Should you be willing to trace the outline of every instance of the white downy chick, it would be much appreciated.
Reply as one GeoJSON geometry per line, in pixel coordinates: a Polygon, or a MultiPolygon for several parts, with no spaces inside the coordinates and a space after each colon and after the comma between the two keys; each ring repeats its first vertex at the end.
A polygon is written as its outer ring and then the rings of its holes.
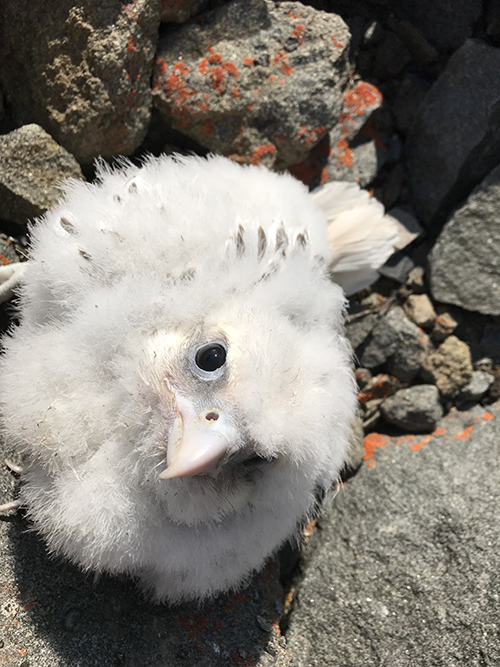
{"type": "MultiPolygon", "coordinates": [[[[46,214],[32,229],[32,258],[24,272],[20,298],[20,325],[5,338],[0,377],[0,403],[3,437],[16,446],[24,461],[20,500],[52,551],[63,554],[87,570],[130,573],[158,600],[201,599],[242,584],[309,516],[317,493],[334,483],[343,464],[356,401],[349,347],[342,334],[344,298],[341,288],[329,279],[328,219],[299,181],[253,166],[240,166],[222,157],[149,159],[140,169],[127,163],[114,171],[101,163],[97,183],[69,182],[59,206],[46,214]]],[[[382,254],[387,254],[392,233],[375,221],[386,241],[382,254]]],[[[357,262],[364,272],[367,258],[357,262]]]]}

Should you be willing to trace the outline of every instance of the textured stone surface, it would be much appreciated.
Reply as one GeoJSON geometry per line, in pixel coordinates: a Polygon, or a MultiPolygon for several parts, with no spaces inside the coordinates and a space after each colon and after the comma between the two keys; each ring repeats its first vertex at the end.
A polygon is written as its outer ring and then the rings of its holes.
{"type": "Polygon", "coordinates": [[[406,20],[422,31],[431,44],[443,52],[450,52],[460,47],[466,39],[472,36],[475,27],[481,16],[483,8],[481,0],[436,0],[420,0],[416,2],[412,0],[396,0],[393,4],[393,10],[396,16],[406,20]]]}
{"type": "Polygon", "coordinates": [[[481,41],[470,39],[451,56],[444,71],[429,91],[419,109],[418,115],[409,134],[405,148],[413,204],[423,223],[428,226],[442,222],[453,207],[461,202],[474,186],[500,162],[500,117],[498,111],[500,103],[500,78],[496,75],[500,68],[500,50],[481,41]]]}
{"type": "Polygon", "coordinates": [[[428,347],[428,339],[425,333],[406,317],[402,308],[394,307],[385,316],[380,319],[372,330],[360,358],[361,365],[370,368],[374,368],[384,365],[389,372],[404,382],[409,382],[417,375],[425,358],[428,347]]]}
{"type": "Polygon", "coordinates": [[[440,301],[457,305],[469,310],[494,315],[500,314],[500,218],[498,213],[500,209],[500,166],[494,169],[471,195],[465,204],[454,213],[450,221],[446,224],[431,253],[429,260],[431,289],[434,297],[440,301]]]}
{"type": "Polygon", "coordinates": [[[353,87],[343,93],[343,109],[337,124],[317,145],[313,147],[305,160],[290,167],[290,172],[312,189],[329,181],[335,180],[356,181],[363,187],[372,181],[385,160],[385,145],[382,149],[380,140],[375,138],[374,130],[368,122],[371,116],[382,104],[382,94],[375,86],[364,81],[360,81],[353,87]]]}
{"type": "Polygon", "coordinates": [[[452,397],[456,395],[459,391],[472,377],[473,370],[470,350],[466,343],[460,340],[455,336],[449,336],[440,346],[437,350],[426,358],[423,366],[421,374],[424,380],[431,382],[437,386],[439,390],[443,395],[452,397]]]}
{"type": "Polygon", "coordinates": [[[348,75],[347,57],[350,35],[346,25],[338,16],[318,11],[297,2],[281,2],[277,4],[269,0],[236,0],[204,15],[203,22],[192,21],[166,36],[159,46],[153,78],[153,93],[156,105],[168,123],[204,146],[243,162],[259,163],[280,168],[302,161],[312,148],[336,123],[343,109],[342,90],[348,75]]]}
{"type": "Polygon", "coordinates": [[[0,219],[24,225],[29,219],[41,214],[56,203],[62,194],[58,185],[67,178],[83,178],[82,172],[75,158],[59,145],[39,125],[29,124],[0,137],[0,219]]]}
{"type": "Polygon", "coordinates": [[[365,438],[366,462],[359,474],[345,485],[330,508],[326,508],[316,531],[307,544],[303,567],[306,574],[297,589],[286,640],[297,667],[462,667],[480,667],[500,664],[498,629],[500,622],[500,533],[498,526],[500,411],[498,403],[486,412],[484,407],[469,413],[456,412],[441,420],[434,435],[393,438],[373,433],[365,438]]]}
{"type": "Polygon", "coordinates": [[[407,316],[416,324],[421,327],[428,328],[432,327],[437,319],[437,315],[431,302],[427,294],[410,294],[404,305],[404,309],[407,316]]]}
{"type": "Polygon", "coordinates": [[[19,2],[15,0],[3,0],[0,4],[0,42],[3,48],[0,63],[0,78],[15,113],[25,123],[36,122],[53,136],[56,141],[83,162],[90,162],[98,155],[109,156],[119,153],[130,153],[140,144],[146,132],[151,110],[150,75],[160,20],[161,0],[134,0],[127,4],[118,0],[82,0],[76,4],[73,0],[48,0],[44,2],[19,2]]]}
{"type": "Polygon", "coordinates": [[[409,388],[401,390],[384,401],[381,407],[382,415],[386,421],[397,426],[405,431],[414,432],[424,432],[433,430],[437,422],[443,415],[443,409],[440,403],[439,391],[435,385],[416,385],[409,388]]]}
{"type": "Polygon", "coordinates": [[[479,370],[474,371],[470,380],[460,391],[458,399],[462,401],[478,401],[487,393],[489,388],[495,380],[495,376],[490,373],[479,370]]]}

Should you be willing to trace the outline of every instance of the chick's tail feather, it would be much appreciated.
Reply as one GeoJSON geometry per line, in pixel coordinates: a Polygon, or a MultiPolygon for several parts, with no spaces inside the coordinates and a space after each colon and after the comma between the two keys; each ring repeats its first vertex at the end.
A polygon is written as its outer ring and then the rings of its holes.
{"type": "Polygon", "coordinates": [[[330,267],[332,279],[342,287],[347,296],[351,295],[375,282],[379,276],[377,271],[393,253],[399,238],[398,228],[393,219],[386,215],[382,204],[372,197],[356,183],[346,182],[330,182],[318,188],[311,193],[314,203],[326,216],[328,223],[328,241],[332,256],[330,267]]]}

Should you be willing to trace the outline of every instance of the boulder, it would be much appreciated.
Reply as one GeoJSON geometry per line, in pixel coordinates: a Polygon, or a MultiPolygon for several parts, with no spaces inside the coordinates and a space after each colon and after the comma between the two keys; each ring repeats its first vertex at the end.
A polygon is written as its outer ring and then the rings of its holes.
{"type": "Polygon", "coordinates": [[[296,2],[275,3],[270,0],[235,0],[203,15],[203,21],[194,20],[181,26],[161,40],[157,54],[153,78],[154,103],[168,124],[199,142],[202,146],[242,162],[283,168],[303,160],[315,144],[337,123],[344,105],[343,90],[349,74],[348,55],[350,36],[347,26],[337,15],[319,11],[296,2]]]}

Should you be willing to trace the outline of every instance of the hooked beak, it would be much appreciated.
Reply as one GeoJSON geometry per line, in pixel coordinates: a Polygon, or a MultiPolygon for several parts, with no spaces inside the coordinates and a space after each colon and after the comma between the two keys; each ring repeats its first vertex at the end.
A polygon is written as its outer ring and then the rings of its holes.
{"type": "Polygon", "coordinates": [[[179,394],[169,386],[176,399],[177,415],[168,441],[167,460],[167,468],[158,476],[162,479],[191,476],[211,471],[223,456],[235,450],[238,437],[237,431],[229,422],[223,411],[218,408],[206,409],[197,413],[191,400],[179,394]]]}

